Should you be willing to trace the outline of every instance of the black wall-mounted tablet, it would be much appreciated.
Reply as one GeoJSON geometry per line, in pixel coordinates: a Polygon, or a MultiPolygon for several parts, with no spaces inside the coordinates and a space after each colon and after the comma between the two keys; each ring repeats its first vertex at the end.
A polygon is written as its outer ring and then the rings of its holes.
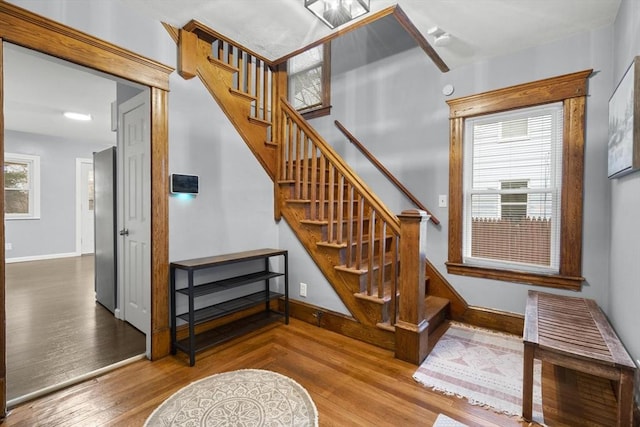
{"type": "Polygon", "coordinates": [[[199,190],[199,178],[197,175],[175,174],[171,174],[171,193],[178,194],[198,194],[199,190]]]}

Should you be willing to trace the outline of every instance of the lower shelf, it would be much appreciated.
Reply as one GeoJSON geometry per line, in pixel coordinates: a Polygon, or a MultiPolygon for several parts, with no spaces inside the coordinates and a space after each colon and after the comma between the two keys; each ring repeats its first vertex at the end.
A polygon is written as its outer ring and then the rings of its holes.
{"type": "MultiPolygon", "coordinates": [[[[264,291],[254,293],[229,300],[217,304],[205,307],[194,311],[194,325],[226,316],[232,313],[258,305],[262,304],[266,304],[271,300],[279,298],[282,294],[270,291],[266,297],[264,291]]],[[[189,323],[189,313],[184,313],[177,316],[179,318],[189,323]]]]}
{"type": "MultiPolygon", "coordinates": [[[[269,324],[285,318],[283,313],[272,311],[263,311],[237,320],[213,329],[200,333],[195,336],[195,345],[194,352],[200,351],[261,328],[269,324]]],[[[174,347],[190,355],[189,337],[176,342],[174,347]]]]}

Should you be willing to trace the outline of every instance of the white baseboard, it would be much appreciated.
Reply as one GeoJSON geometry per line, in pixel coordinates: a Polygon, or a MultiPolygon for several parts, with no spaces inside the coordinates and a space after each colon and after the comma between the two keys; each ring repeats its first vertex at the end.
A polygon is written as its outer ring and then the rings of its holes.
{"type": "Polygon", "coordinates": [[[68,253],[50,254],[33,256],[23,257],[6,258],[4,263],[12,263],[32,261],[45,260],[62,258],[66,258],[79,256],[82,254],[75,252],[71,252],[73,253],[68,253]]]}

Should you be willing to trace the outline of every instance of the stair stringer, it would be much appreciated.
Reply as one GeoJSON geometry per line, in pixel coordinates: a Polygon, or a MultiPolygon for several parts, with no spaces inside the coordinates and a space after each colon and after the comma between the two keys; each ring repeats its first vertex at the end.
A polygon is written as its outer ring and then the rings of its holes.
{"type": "Polygon", "coordinates": [[[212,45],[198,38],[197,53],[197,75],[206,88],[213,97],[272,180],[276,177],[276,166],[277,152],[274,144],[267,144],[267,127],[262,123],[257,123],[249,119],[251,108],[251,101],[245,97],[234,94],[231,90],[235,71],[221,65],[217,65],[209,60],[212,45]]]}
{"type": "Polygon", "coordinates": [[[302,222],[305,218],[304,212],[303,208],[289,206],[286,202],[282,209],[283,216],[311,257],[337,293],[354,318],[359,322],[366,325],[372,326],[376,325],[375,317],[380,315],[369,311],[365,305],[361,304],[359,299],[355,297],[355,293],[359,292],[359,289],[355,289],[351,283],[347,274],[340,271],[334,268],[340,264],[326,249],[316,244],[322,239],[317,232],[309,225],[302,222]]]}

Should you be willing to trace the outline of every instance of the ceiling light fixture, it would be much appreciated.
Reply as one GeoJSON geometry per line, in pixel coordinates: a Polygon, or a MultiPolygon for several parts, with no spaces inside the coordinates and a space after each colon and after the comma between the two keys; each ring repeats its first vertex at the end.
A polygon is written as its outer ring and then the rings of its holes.
{"type": "Polygon", "coordinates": [[[67,118],[74,120],[81,121],[90,121],[93,119],[92,118],[91,114],[87,114],[74,112],[64,112],[64,116],[67,118]]]}
{"type": "Polygon", "coordinates": [[[303,5],[308,9],[323,22],[332,29],[340,26],[369,12],[370,10],[370,0],[305,0],[303,5]]]}
{"type": "Polygon", "coordinates": [[[433,37],[433,42],[435,46],[442,47],[448,46],[451,43],[452,39],[451,35],[440,28],[436,26],[428,30],[427,34],[433,37]]]}

